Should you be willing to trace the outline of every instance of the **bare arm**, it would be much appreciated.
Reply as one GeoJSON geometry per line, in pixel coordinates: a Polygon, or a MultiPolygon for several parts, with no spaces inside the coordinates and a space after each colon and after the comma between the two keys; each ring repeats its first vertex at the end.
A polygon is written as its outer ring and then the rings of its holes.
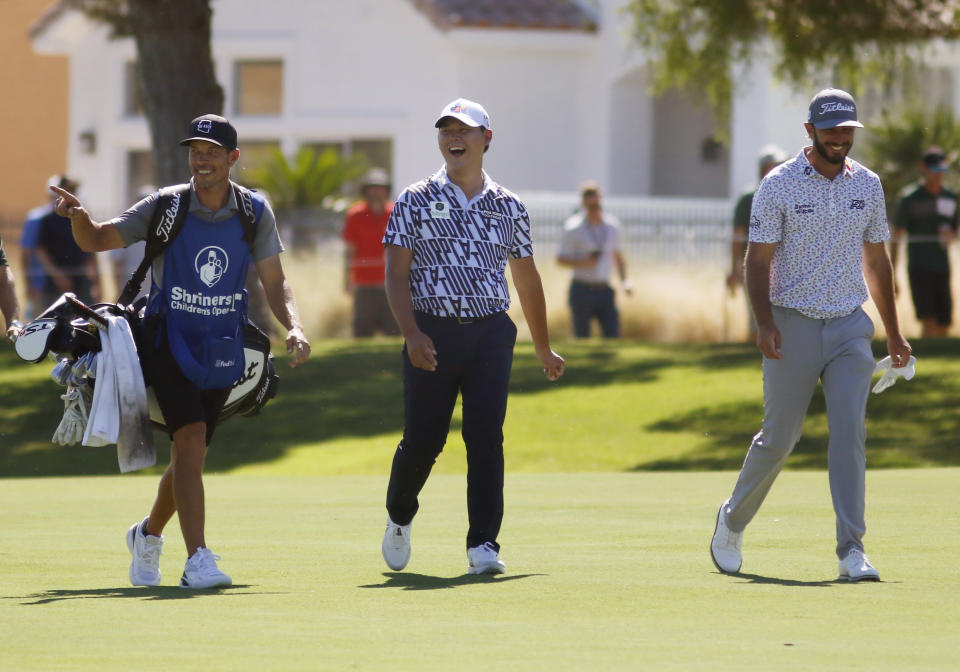
{"type": "Polygon", "coordinates": [[[307,361],[311,351],[310,345],[303,331],[292,289],[286,278],[278,255],[273,255],[255,263],[256,268],[268,302],[273,313],[288,332],[285,340],[288,354],[294,355],[289,366],[294,367],[307,361]]]}
{"type": "Polygon", "coordinates": [[[745,277],[748,294],[757,324],[757,345],[765,357],[782,360],[783,356],[780,351],[781,335],[773,319],[772,305],[769,298],[770,284],[770,265],[778,243],[756,243],[750,242],[747,246],[745,262],[745,277]]]}
{"type": "Polygon", "coordinates": [[[898,295],[900,290],[896,281],[896,269],[900,251],[901,243],[907,241],[907,230],[902,228],[894,228],[890,242],[890,256],[893,278],[894,296],[898,295]]]}
{"type": "Polygon", "coordinates": [[[19,334],[20,329],[17,325],[20,319],[20,312],[19,305],[15,290],[15,283],[13,274],[11,270],[7,265],[0,268],[0,310],[5,318],[7,339],[14,340],[19,334]]]}
{"type": "Polygon", "coordinates": [[[595,250],[586,254],[577,250],[575,230],[568,230],[565,233],[559,249],[556,256],[556,260],[559,265],[569,268],[592,268],[596,266],[600,257],[600,250],[595,250]]]}
{"type": "Polygon", "coordinates": [[[344,262],[344,291],[349,294],[353,293],[355,289],[352,282],[352,270],[355,254],[355,246],[351,243],[345,241],[344,262]]]}
{"type": "Polygon", "coordinates": [[[627,275],[627,271],[625,259],[622,253],[618,250],[613,252],[613,257],[621,284],[625,292],[629,295],[633,293],[633,287],[627,275]]]}
{"type": "Polygon", "coordinates": [[[408,358],[413,366],[429,371],[434,371],[438,368],[437,352],[431,338],[420,329],[415,319],[409,282],[409,277],[413,256],[413,250],[388,243],[385,250],[385,288],[389,305],[405,341],[405,346],[408,358]]]}
{"type": "Polygon", "coordinates": [[[901,333],[895,304],[892,265],[887,253],[885,243],[863,243],[863,270],[871,296],[876,306],[887,335],[887,347],[895,368],[905,366],[913,350],[901,333]]]}
{"type": "Polygon", "coordinates": [[[734,227],[733,234],[733,239],[731,243],[731,264],[730,271],[727,278],[727,285],[732,293],[736,286],[743,284],[744,278],[744,272],[745,242],[746,230],[742,227],[734,227]]]}
{"type": "Polygon", "coordinates": [[[569,255],[558,255],[556,258],[559,265],[571,268],[591,268],[596,266],[599,258],[599,254],[594,254],[584,257],[569,255]]]}
{"type": "Polygon", "coordinates": [[[98,223],[93,221],[76,196],[65,190],[55,186],[49,188],[58,196],[55,207],[57,214],[70,219],[73,234],[78,246],[85,252],[93,252],[102,251],[124,247],[124,240],[114,225],[108,222],[98,223]]]}
{"type": "Polygon", "coordinates": [[[517,292],[524,315],[533,340],[537,357],[544,366],[544,373],[549,380],[556,380],[564,373],[564,359],[551,349],[546,318],[546,308],[541,279],[532,256],[519,259],[510,258],[509,263],[514,286],[517,292]]]}

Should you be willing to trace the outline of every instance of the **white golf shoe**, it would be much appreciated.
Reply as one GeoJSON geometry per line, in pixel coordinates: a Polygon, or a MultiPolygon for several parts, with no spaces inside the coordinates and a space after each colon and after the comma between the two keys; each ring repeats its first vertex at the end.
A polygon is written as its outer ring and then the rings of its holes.
{"type": "Polygon", "coordinates": [[[228,587],[232,585],[232,578],[218,569],[217,561],[221,559],[218,555],[213,554],[209,549],[200,547],[186,562],[183,574],[179,584],[181,588],[198,589],[203,589],[219,587],[228,587]]]}
{"type": "Polygon", "coordinates": [[[845,558],[839,561],[839,580],[854,582],[863,581],[880,581],[879,572],[871,564],[862,550],[854,548],[848,552],[845,558]]]}
{"type": "Polygon", "coordinates": [[[126,532],[126,543],[132,557],[129,573],[129,578],[132,585],[137,586],[155,586],[161,584],[161,574],[159,566],[159,559],[162,552],[163,536],[144,535],[141,528],[146,520],[135,523],[126,532]]]}
{"type": "Polygon", "coordinates": [[[738,573],[742,565],[742,533],[733,532],[727,526],[724,510],[729,500],[726,500],[721,506],[718,511],[715,530],[711,543],[711,557],[715,565],[722,573],[738,573]]]}
{"type": "Polygon", "coordinates": [[[382,543],[382,555],[389,568],[395,571],[399,571],[405,568],[409,561],[411,553],[411,545],[410,541],[411,525],[399,525],[393,522],[388,516],[386,527],[382,543]]]}
{"type": "Polygon", "coordinates": [[[478,546],[467,549],[468,563],[469,561],[468,573],[473,574],[501,574],[505,572],[505,565],[501,559],[495,546],[490,542],[486,542],[478,546]]]}

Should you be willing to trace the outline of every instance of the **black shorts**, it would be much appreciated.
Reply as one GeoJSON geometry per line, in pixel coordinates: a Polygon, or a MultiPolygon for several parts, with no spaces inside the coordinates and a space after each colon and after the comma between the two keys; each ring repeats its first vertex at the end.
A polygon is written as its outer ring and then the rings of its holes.
{"type": "Polygon", "coordinates": [[[180,428],[196,422],[206,422],[206,445],[210,444],[219,416],[232,388],[202,390],[183,375],[169,347],[165,329],[161,329],[158,322],[152,321],[144,327],[141,357],[146,383],[152,386],[166,425],[171,435],[180,428]],[[160,334],[159,343],[156,335],[159,330],[160,334]]]}
{"type": "Polygon", "coordinates": [[[933,272],[917,269],[912,269],[908,272],[911,290],[911,294],[918,320],[935,319],[938,325],[947,326],[951,325],[953,309],[950,286],[950,273],[933,272]]]}

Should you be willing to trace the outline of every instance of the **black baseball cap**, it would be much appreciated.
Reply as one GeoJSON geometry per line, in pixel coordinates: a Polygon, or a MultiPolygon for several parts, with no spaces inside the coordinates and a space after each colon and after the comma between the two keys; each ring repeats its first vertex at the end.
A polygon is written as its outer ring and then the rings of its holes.
{"type": "Polygon", "coordinates": [[[932,146],[925,151],[922,159],[927,168],[932,172],[947,172],[946,156],[944,152],[940,147],[932,146]]]}
{"type": "Polygon", "coordinates": [[[191,142],[197,140],[208,141],[223,147],[231,151],[237,148],[238,136],[235,127],[224,117],[212,114],[207,114],[195,118],[190,124],[188,137],[181,141],[179,145],[187,145],[191,142]]]}

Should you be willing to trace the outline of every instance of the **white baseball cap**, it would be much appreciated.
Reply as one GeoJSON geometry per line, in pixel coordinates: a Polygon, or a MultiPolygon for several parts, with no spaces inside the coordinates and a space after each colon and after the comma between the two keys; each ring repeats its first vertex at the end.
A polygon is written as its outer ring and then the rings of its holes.
{"type": "Polygon", "coordinates": [[[459,98],[444,106],[435,123],[435,127],[439,127],[442,120],[447,117],[451,117],[458,120],[471,127],[482,127],[490,130],[490,121],[489,116],[484,108],[478,103],[463,98],[459,98]]]}

